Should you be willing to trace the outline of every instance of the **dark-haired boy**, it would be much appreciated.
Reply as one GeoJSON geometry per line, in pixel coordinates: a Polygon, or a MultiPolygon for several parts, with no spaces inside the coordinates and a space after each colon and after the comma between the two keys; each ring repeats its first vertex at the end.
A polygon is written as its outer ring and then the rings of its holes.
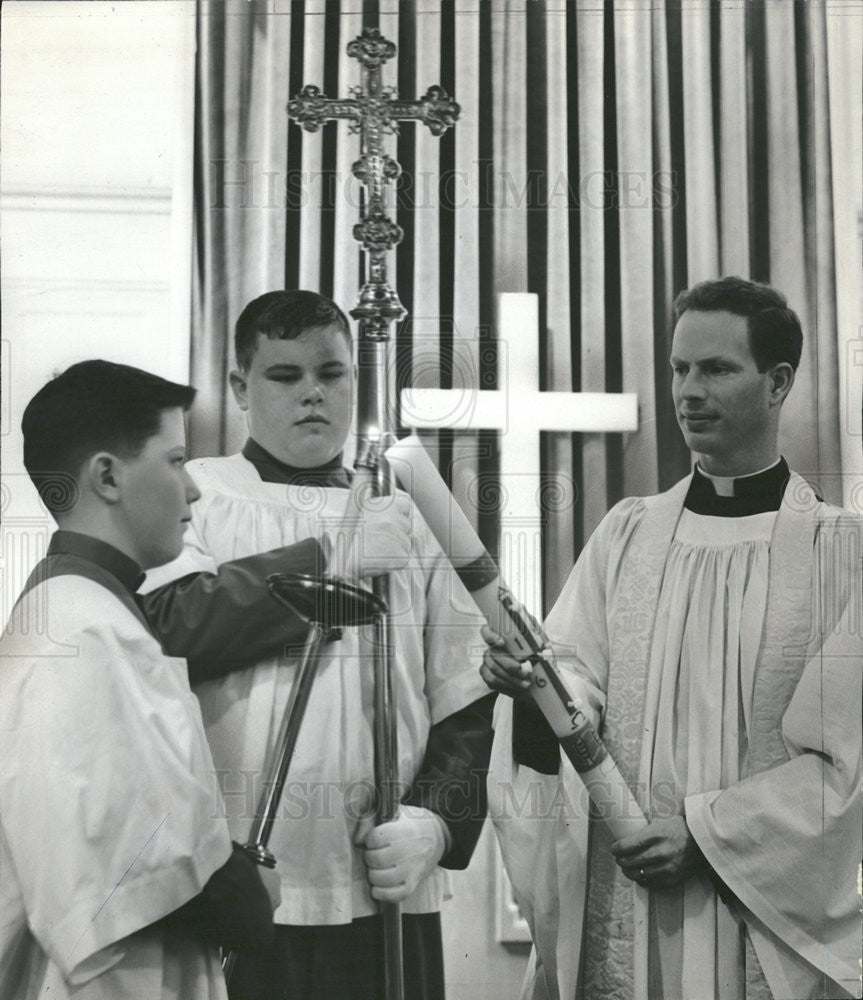
{"type": "MultiPolygon", "coordinates": [[[[355,629],[325,649],[297,747],[284,804],[284,819],[276,824],[270,846],[279,861],[280,893],[275,942],[266,955],[238,963],[231,993],[245,1000],[379,1000],[383,995],[381,928],[376,899],[403,902],[407,996],[431,1000],[444,995],[439,909],[447,884],[438,864],[455,869],[467,865],[485,815],[485,776],[491,739],[491,701],[478,676],[479,617],[441,550],[402,494],[367,512],[351,574],[365,577],[389,570],[399,731],[399,775],[408,791],[396,820],[370,831],[363,819],[372,806],[372,670],[355,629]]],[[[190,468],[202,494],[182,558],[147,581],[158,587],[144,602],[168,649],[189,654],[214,759],[221,772],[233,836],[245,836],[260,784],[256,779],[268,758],[294,675],[298,654],[262,620],[252,627],[243,609],[255,603],[254,560],[273,560],[285,569],[321,572],[340,526],[351,478],[341,459],[352,417],[355,374],[348,321],[332,301],[307,291],[276,291],[261,296],[246,307],[236,325],[237,369],[230,375],[234,396],[248,416],[250,437],[241,454],[192,462],[190,468]],[[246,583],[219,578],[235,571],[238,560],[250,570],[246,583]],[[249,667],[219,679],[207,679],[238,665],[249,667]]]]}
{"type": "Polygon", "coordinates": [[[124,365],[90,360],[73,366],[43,387],[29,403],[22,418],[26,469],[59,527],[14,609],[0,646],[0,997],[114,1000],[121,997],[214,1000],[226,996],[216,945],[247,945],[266,941],[272,927],[269,901],[255,866],[231,845],[197,703],[189,688],[185,662],[164,656],[134,597],[145,571],[177,556],[198,490],[186,472],[184,416],[195,390],[124,365]]]}
{"type": "MultiPolygon", "coordinates": [[[[834,998],[858,995],[861,931],[857,874],[861,853],[861,531],[859,517],[825,504],[778,454],[779,418],[801,357],[803,337],[798,318],[777,290],[736,276],[699,284],[677,296],[671,358],[673,399],[681,431],[697,462],[693,473],[663,495],[625,499],[609,512],[585,547],[547,622],[548,634],[618,765],[633,787],[650,822],[642,831],[614,842],[601,822],[591,823],[587,884],[568,926],[584,928],[582,955],[566,935],[540,958],[545,969],[557,969],[562,995],[750,1000],[754,998],[834,998]]],[[[512,659],[490,649],[482,672],[495,690],[518,691],[522,672],[512,659]]],[[[546,750],[524,763],[557,773],[559,749],[547,733],[546,750]]],[[[558,890],[561,909],[577,905],[576,884],[558,890]]],[[[515,725],[526,726],[528,713],[518,706],[515,725]]],[[[555,940],[546,927],[537,940],[555,940]]]]}

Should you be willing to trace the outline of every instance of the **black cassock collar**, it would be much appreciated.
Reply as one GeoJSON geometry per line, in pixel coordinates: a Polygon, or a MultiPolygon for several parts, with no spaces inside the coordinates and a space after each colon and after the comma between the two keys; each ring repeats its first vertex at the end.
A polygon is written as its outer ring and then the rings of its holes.
{"type": "Polygon", "coordinates": [[[348,470],[343,467],[343,453],[340,453],[327,463],[317,467],[305,469],[292,466],[277,459],[250,437],[242,449],[243,456],[253,464],[264,482],[301,486],[306,485],[324,487],[349,488],[351,476],[348,470]]]}
{"type": "Polygon", "coordinates": [[[139,564],[130,557],[112,545],[92,536],[69,530],[58,529],[52,536],[47,552],[47,556],[70,555],[93,563],[113,576],[131,593],[135,593],[143,581],[145,576],[139,564]]]}
{"type": "Polygon", "coordinates": [[[718,496],[711,480],[701,472],[696,464],[691,484],[684,503],[685,508],[698,514],[731,517],[738,517],[779,510],[791,472],[783,457],[776,464],[767,469],[752,475],[734,479],[734,496],[718,496]]]}

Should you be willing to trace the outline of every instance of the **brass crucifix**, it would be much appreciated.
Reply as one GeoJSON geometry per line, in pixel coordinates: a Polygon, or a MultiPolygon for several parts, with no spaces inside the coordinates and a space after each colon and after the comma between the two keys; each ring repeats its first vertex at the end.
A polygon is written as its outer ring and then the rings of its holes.
{"type": "Polygon", "coordinates": [[[327,98],[315,85],[307,85],[288,105],[288,116],[308,131],[313,133],[328,121],[342,119],[350,121],[352,131],[360,134],[361,155],[351,170],[367,191],[366,205],[352,234],[366,252],[368,265],[367,278],[351,315],[360,322],[360,338],[386,339],[389,322],[403,318],[405,311],[395,291],[386,282],[386,253],[399,243],[403,236],[402,230],[386,213],[383,196],[384,184],[397,180],[401,172],[399,163],[383,151],[384,135],[397,133],[401,121],[419,121],[427,125],[433,135],[439,136],[457,120],[461,109],[440,86],[431,86],[420,100],[398,99],[393,89],[382,85],[381,70],[384,63],[396,55],[396,45],[383,37],[377,28],[365,28],[362,34],[347,45],[347,54],[362,64],[362,86],[350,88],[351,98],[327,98]]]}

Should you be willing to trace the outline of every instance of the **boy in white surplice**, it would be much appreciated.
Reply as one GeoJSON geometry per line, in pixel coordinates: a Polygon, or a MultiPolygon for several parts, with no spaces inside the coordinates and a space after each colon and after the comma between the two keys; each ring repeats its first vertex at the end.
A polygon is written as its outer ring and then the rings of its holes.
{"type": "MultiPolygon", "coordinates": [[[[373,775],[373,676],[356,628],[325,647],[291,768],[282,810],[270,841],[279,882],[275,946],[262,958],[239,962],[230,986],[233,994],[246,1000],[358,1000],[383,996],[378,899],[402,902],[407,995],[422,1000],[443,997],[443,974],[439,908],[447,890],[446,869],[466,866],[486,812],[485,788],[493,700],[478,675],[483,646],[476,609],[428,529],[402,493],[365,512],[356,574],[365,577],[389,571],[400,774],[406,792],[396,820],[371,830],[361,817],[371,809],[373,775]]],[[[187,656],[216,765],[221,771],[232,835],[245,840],[260,782],[294,678],[305,627],[292,624],[262,585],[267,572],[323,572],[346,506],[350,476],[341,459],[352,417],[355,374],[348,320],[333,302],[308,291],[275,291],[259,297],[245,308],[236,325],[237,368],[230,376],[235,399],[248,416],[250,437],[240,454],[190,462],[190,471],[202,493],[181,558],[148,578],[144,606],[169,651],[187,656]]]]}
{"type": "Polygon", "coordinates": [[[171,561],[181,551],[191,506],[200,494],[186,472],[184,414],[196,392],[130,366],[90,360],[73,366],[43,387],[28,404],[23,419],[25,466],[59,527],[17,602],[0,642],[0,992],[4,1000],[133,1000],[223,1000],[227,996],[217,948],[259,945],[272,936],[272,909],[255,864],[231,844],[197,702],[189,687],[185,661],[165,656],[134,597],[146,569],[171,561]]]}

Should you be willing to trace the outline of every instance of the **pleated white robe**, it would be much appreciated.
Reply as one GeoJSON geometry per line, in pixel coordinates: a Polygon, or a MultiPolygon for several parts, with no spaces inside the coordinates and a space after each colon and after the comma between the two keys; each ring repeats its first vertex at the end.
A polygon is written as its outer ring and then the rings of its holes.
{"type": "Polygon", "coordinates": [[[558,782],[514,765],[508,754],[506,719],[499,717],[490,793],[508,869],[533,930],[538,954],[525,986],[525,996],[573,997],[581,970],[581,994],[592,999],[737,1000],[756,996],[763,973],[775,998],[821,996],[826,975],[836,996],[859,995],[860,916],[856,884],[861,848],[860,780],[861,722],[860,524],[856,519],[819,502],[800,477],[792,476],[780,511],[741,518],[703,517],[682,509],[689,478],[661,496],[623,501],[607,516],[585,548],[546,626],[574,688],[602,719],[604,740],[649,817],[682,813],[714,870],[737,899],[731,908],[721,901],[709,876],[695,876],[679,890],[650,893],[626,881],[613,861],[605,828],[592,824],[588,859],[583,786],[565,762],[558,782]],[[537,822],[528,809],[516,816],[502,791],[507,780],[536,787],[544,802],[556,802],[556,822],[537,822]]]}
{"type": "MultiPolygon", "coordinates": [[[[324,647],[269,846],[276,858],[280,900],[274,921],[294,925],[339,924],[376,913],[360,849],[352,842],[361,817],[370,810],[374,795],[373,710],[373,666],[365,629],[346,628],[341,639],[324,647]]],[[[477,672],[483,647],[478,612],[418,512],[413,510],[415,536],[410,565],[389,575],[400,780],[407,791],[422,762],[430,727],[489,692],[477,672]]],[[[149,573],[144,589],[151,589],[194,572],[216,572],[222,563],[329,534],[336,543],[349,495],[346,489],[263,482],[254,465],[242,455],[191,461],[187,467],[204,495],[194,508],[184,550],[176,561],[149,573]]],[[[298,650],[289,648],[284,656],[268,659],[195,687],[224,795],[231,835],[244,842],[299,662],[298,650]]],[[[404,913],[435,913],[449,893],[448,873],[437,867],[402,905],[404,913]]]]}

